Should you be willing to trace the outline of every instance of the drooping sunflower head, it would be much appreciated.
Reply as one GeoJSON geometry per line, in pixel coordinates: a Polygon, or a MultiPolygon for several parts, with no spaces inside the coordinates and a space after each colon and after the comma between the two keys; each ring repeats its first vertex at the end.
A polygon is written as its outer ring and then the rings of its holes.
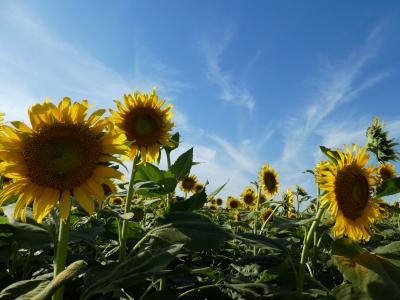
{"type": "Polygon", "coordinates": [[[169,146],[173,147],[175,144],[171,142],[171,131],[174,125],[171,120],[173,113],[169,111],[172,107],[171,103],[163,108],[165,100],[159,100],[154,88],[150,96],[146,93],[142,94],[136,91],[133,96],[130,94],[124,95],[124,104],[119,101],[115,101],[118,109],[118,111],[111,110],[112,115],[111,119],[116,126],[126,137],[130,145],[129,157],[134,158],[139,152],[143,162],[157,162],[159,154],[160,146],[169,146]]]}
{"type": "Polygon", "coordinates": [[[217,205],[217,202],[215,198],[211,198],[213,199],[209,200],[210,204],[217,205]]]}
{"type": "Polygon", "coordinates": [[[299,185],[296,185],[296,194],[302,197],[304,197],[308,195],[306,191],[299,185]]]}
{"type": "Polygon", "coordinates": [[[260,214],[260,218],[262,222],[265,222],[269,217],[272,214],[273,210],[269,207],[264,209],[263,209],[260,214]]]}
{"type": "Polygon", "coordinates": [[[33,216],[40,223],[59,201],[61,218],[66,219],[69,215],[71,204],[71,196],[75,197],[79,204],[89,213],[94,213],[94,198],[102,206],[104,196],[103,183],[113,189],[112,178],[122,179],[122,173],[114,168],[111,163],[119,160],[113,155],[125,153],[126,149],[123,145],[125,139],[122,134],[108,130],[109,122],[100,118],[106,110],[97,110],[87,117],[88,105],[87,101],[71,103],[70,99],[66,97],[57,106],[48,101],[32,106],[28,111],[32,128],[21,122],[12,122],[14,127],[2,126],[0,137],[0,174],[14,179],[12,183],[0,193],[0,204],[11,196],[18,195],[14,214],[15,220],[21,215],[24,221],[26,214],[26,208],[33,202],[33,216]]]}
{"type": "Polygon", "coordinates": [[[110,196],[109,199],[109,204],[114,205],[118,205],[120,206],[125,204],[125,202],[126,198],[121,196],[110,196]]]}
{"type": "Polygon", "coordinates": [[[294,196],[293,191],[289,188],[287,188],[287,189],[283,196],[285,203],[288,207],[293,207],[294,203],[294,196]]]}
{"type": "Polygon", "coordinates": [[[265,164],[262,168],[259,174],[259,178],[261,185],[262,188],[268,197],[272,197],[274,194],[278,193],[279,189],[278,173],[272,168],[267,164],[265,164]]]}
{"type": "Polygon", "coordinates": [[[249,186],[243,191],[241,195],[241,199],[245,207],[251,207],[256,205],[256,203],[257,197],[256,192],[253,187],[249,186]]]}
{"type": "Polygon", "coordinates": [[[358,148],[354,144],[352,150],[347,146],[345,152],[339,149],[337,151],[339,157],[336,163],[332,162],[316,174],[317,181],[321,190],[325,191],[320,203],[328,205],[332,217],[335,221],[332,231],[336,237],[347,236],[351,239],[359,241],[370,239],[373,222],[382,216],[379,210],[379,200],[372,198],[370,192],[372,187],[377,182],[373,176],[374,169],[372,166],[366,167],[369,157],[366,153],[366,148],[358,148]]]}
{"type": "Polygon", "coordinates": [[[376,171],[377,175],[380,180],[383,180],[395,178],[397,174],[394,165],[390,163],[383,163],[379,165],[376,171]]]}
{"type": "Polygon", "coordinates": [[[195,192],[195,188],[197,183],[198,183],[196,176],[192,175],[191,175],[184,177],[180,182],[180,187],[182,191],[187,193],[194,192],[195,192]]]}
{"type": "Polygon", "coordinates": [[[240,201],[234,197],[232,196],[228,196],[227,199],[226,204],[226,208],[231,209],[236,209],[240,207],[240,201]]]}

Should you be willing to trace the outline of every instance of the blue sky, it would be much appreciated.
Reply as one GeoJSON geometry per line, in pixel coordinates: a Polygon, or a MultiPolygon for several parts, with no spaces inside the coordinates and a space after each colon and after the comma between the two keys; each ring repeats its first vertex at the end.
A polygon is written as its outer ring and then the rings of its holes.
{"type": "Polygon", "coordinates": [[[113,100],[135,89],[149,92],[154,85],[161,97],[174,104],[174,121],[182,136],[182,151],[194,145],[196,161],[204,162],[192,169],[202,181],[210,180],[210,190],[230,180],[222,195],[238,195],[251,180],[255,180],[263,163],[268,163],[277,169],[284,188],[300,183],[312,194],[314,186],[311,176],[302,172],[313,167],[320,158],[319,145],[333,147],[354,142],[360,145],[365,143],[364,131],[375,115],[384,120],[393,137],[400,138],[400,34],[400,3],[396,1],[116,1],[0,1],[0,111],[5,112],[8,120],[26,119],[26,107],[47,97],[56,101],[66,95],[78,100],[86,98],[97,107],[113,108],[113,100]]]}

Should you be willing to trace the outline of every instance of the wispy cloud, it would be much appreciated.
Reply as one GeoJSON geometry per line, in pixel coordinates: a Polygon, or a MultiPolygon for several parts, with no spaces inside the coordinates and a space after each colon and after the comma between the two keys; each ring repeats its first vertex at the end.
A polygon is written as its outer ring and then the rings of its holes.
{"type": "Polygon", "coordinates": [[[377,84],[390,75],[389,71],[381,71],[366,78],[364,70],[369,63],[377,56],[382,43],[382,39],[384,28],[384,23],[374,28],[358,48],[354,49],[344,61],[329,64],[324,72],[323,80],[316,82],[316,96],[304,110],[298,113],[301,117],[289,120],[284,131],[284,149],[279,162],[285,174],[287,183],[291,184],[301,180],[303,170],[307,169],[307,164],[313,164],[316,157],[315,149],[322,143],[326,145],[337,145],[338,143],[359,140],[365,129],[355,128],[352,125],[352,132],[345,132],[341,130],[346,125],[344,121],[342,128],[337,122],[327,122],[327,119],[344,103],[356,99],[359,95],[377,84]],[[328,127],[330,123],[333,127],[328,127]],[[325,129],[322,137],[323,128],[325,129]]]}
{"type": "Polygon", "coordinates": [[[145,91],[157,86],[159,94],[163,97],[171,97],[175,96],[188,85],[179,79],[180,75],[175,69],[160,62],[147,51],[142,51],[144,46],[136,51],[136,63],[131,73],[122,74],[109,67],[106,62],[101,61],[80,48],[70,43],[55,32],[44,22],[45,18],[37,15],[20,4],[12,2],[0,6],[0,66],[0,95],[2,100],[0,104],[0,111],[6,111],[8,119],[20,119],[26,109],[33,101],[37,102],[46,97],[50,97],[56,100],[63,96],[67,95],[77,99],[87,98],[97,106],[111,107],[114,99],[119,98],[125,93],[132,92],[135,87],[145,91]]]}
{"type": "MultiPolygon", "coordinates": [[[[234,37],[234,30],[230,27],[225,30],[222,36],[216,40],[202,39],[201,44],[200,42],[201,49],[205,57],[207,66],[207,76],[209,80],[218,86],[221,90],[220,99],[246,107],[250,111],[252,111],[255,105],[255,101],[253,96],[248,89],[237,80],[235,80],[233,73],[223,69],[221,65],[221,58],[224,53],[233,39],[234,37]]],[[[259,58],[260,52],[258,51],[255,56],[247,65],[247,69],[253,65],[255,61],[259,58]]]]}

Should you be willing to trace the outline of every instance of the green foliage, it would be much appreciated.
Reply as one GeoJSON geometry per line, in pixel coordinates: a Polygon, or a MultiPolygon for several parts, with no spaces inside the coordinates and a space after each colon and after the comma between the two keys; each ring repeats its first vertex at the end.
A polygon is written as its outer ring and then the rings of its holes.
{"type": "Polygon", "coordinates": [[[395,139],[390,139],[388,136],[388,131],[384,131],[384,123],[379,122],[378,118],[375,118],[373,123],[367,128],[366,134],[368,142],[367,145],[368,150],[375,154],[378,161],[384,163],[382,162],[397,161],[399,158],[399,152],[394,148],[399,144],[395,142],[395,139]]]}
{"type": "Polygon", "coordinates": [[[383,181],[382,184],[377,187],[376,193],[376,197],[382,197],[396,194],[400,192],[400,177],[398,177],[396,178],[388,179],[383,181]]]}
{"type": "Polygon", "coordinates": [[[342,272],[345,279],[352,283],[352,285],[367,295],[371,299],[400,299],[400,269],[384,258],[371,253],[346,239],[341,239],[334,242],[332,246],[333,261],[340,271],[342,272]]]}

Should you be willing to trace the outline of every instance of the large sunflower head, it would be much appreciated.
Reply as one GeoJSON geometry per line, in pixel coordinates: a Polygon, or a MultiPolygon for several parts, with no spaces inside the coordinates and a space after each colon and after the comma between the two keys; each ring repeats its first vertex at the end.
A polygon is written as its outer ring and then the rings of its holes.
{"type": "Polygon", "coordinates": [[[196,176],[192,175],[190,175],[183,178],[180,183],[180,187],[182,191],[187,193],[194,192],[195,192],[195,187],[198,182],[196,176]]]}
{"type": "Polygon", "coordinates": [[[332,230],[335,237],[347,236],[351,239],[359,241],[363,240],[367,241],[370,239],[373,222],[382,216],[379,210],[379,200],[372,198],[370,193],[372,187],[377,182],[373,176],[374,170],[372,166],[366,167],[369,157],[366,153],[366,148],[358,148],[354,144],[352,149],[346,146],[346,151],[337,150],[338,156],[337,162],[331,162],[323,168],[316,175],[317,181],[321,190],[326,191],[321,199],[321,203],[327,205],[335,222],[332,230]]]}
{"type": "Polygon", "coordinates": [[[13,183],[6,187],[0,194],[0,205],[11,196],[18,195],[14,215],[16,219],[21,215],[24,221],[26,214],[26,208],[33,202],[33,216],[40,223],[47,214],[59,203],[61,217],[65,220],[69,215],[72,195],[79,203],[88,213],[93,213],[95,198],[101,207],[104,197],[103,183],[113,189],[111,178],[122,178],[122,174],[110,165],[114,161],[119,161],[113,154],[123,154],[126,150],[123,144],[125,139],[122,134],[107,130],[109,122],[100,118],[106,110],[97,110],[87,117],[88,105],[87,101],[71,103],[70,98],[64,98],[57,106],[48,101],[32,106],[28,111],[32,127],[20,122],[12,122],[14,127],[2,126],[0,137],[0,174],[13,179],[13,183]]]}
{"type": "Polygon", "coordinates": [[[226,208],[231,209],[236,209],[240,207],[240,201],[234,197],[232,196],[228,196],[227,199],[226,204],[226,208]]]}
{"type": "Polygon", "coordinates": [[[171,130],[174,125],[171,120],[173,113],[169,111],[172,107],[171,103],[163,108],[165,100],[159,100],[154,88],[151,94],[135,92],[133,96],[130,94],[124,96],[124,104],[116,100],[118,111],[111,110],[112,115],[111,119],[116,126],[126,137],[130,145],[129,157],[134,158],[140,152],[141,157],[143,162],[157,162],[159,154],[160,146],[174,146],[175,144],[170,141],[171,135],[171,130]]]}
{"type": "Polygon", "coordinates": [[[249,208],[255,206],[256,204],[257,197],[256,192],[253,187],[249,186],[243,191],[241,195],[241,199],[244,205],[244,206],[249,208]]]}
{"type": "Polygon", "coordinates": [[[390,163],[381,163],[376,170],[377,176],[380,180],[383,180],[395,178],[397,174],[394,165],[390,163]]]}
{"type": "Polygon", "coordinates": [[[261,170],[259,174],[259,179],[262,187],[267,196],[271,197],[279,191],[279,188],[278,173],[272,168],[267,164],[265,164],[261,170]]]}

